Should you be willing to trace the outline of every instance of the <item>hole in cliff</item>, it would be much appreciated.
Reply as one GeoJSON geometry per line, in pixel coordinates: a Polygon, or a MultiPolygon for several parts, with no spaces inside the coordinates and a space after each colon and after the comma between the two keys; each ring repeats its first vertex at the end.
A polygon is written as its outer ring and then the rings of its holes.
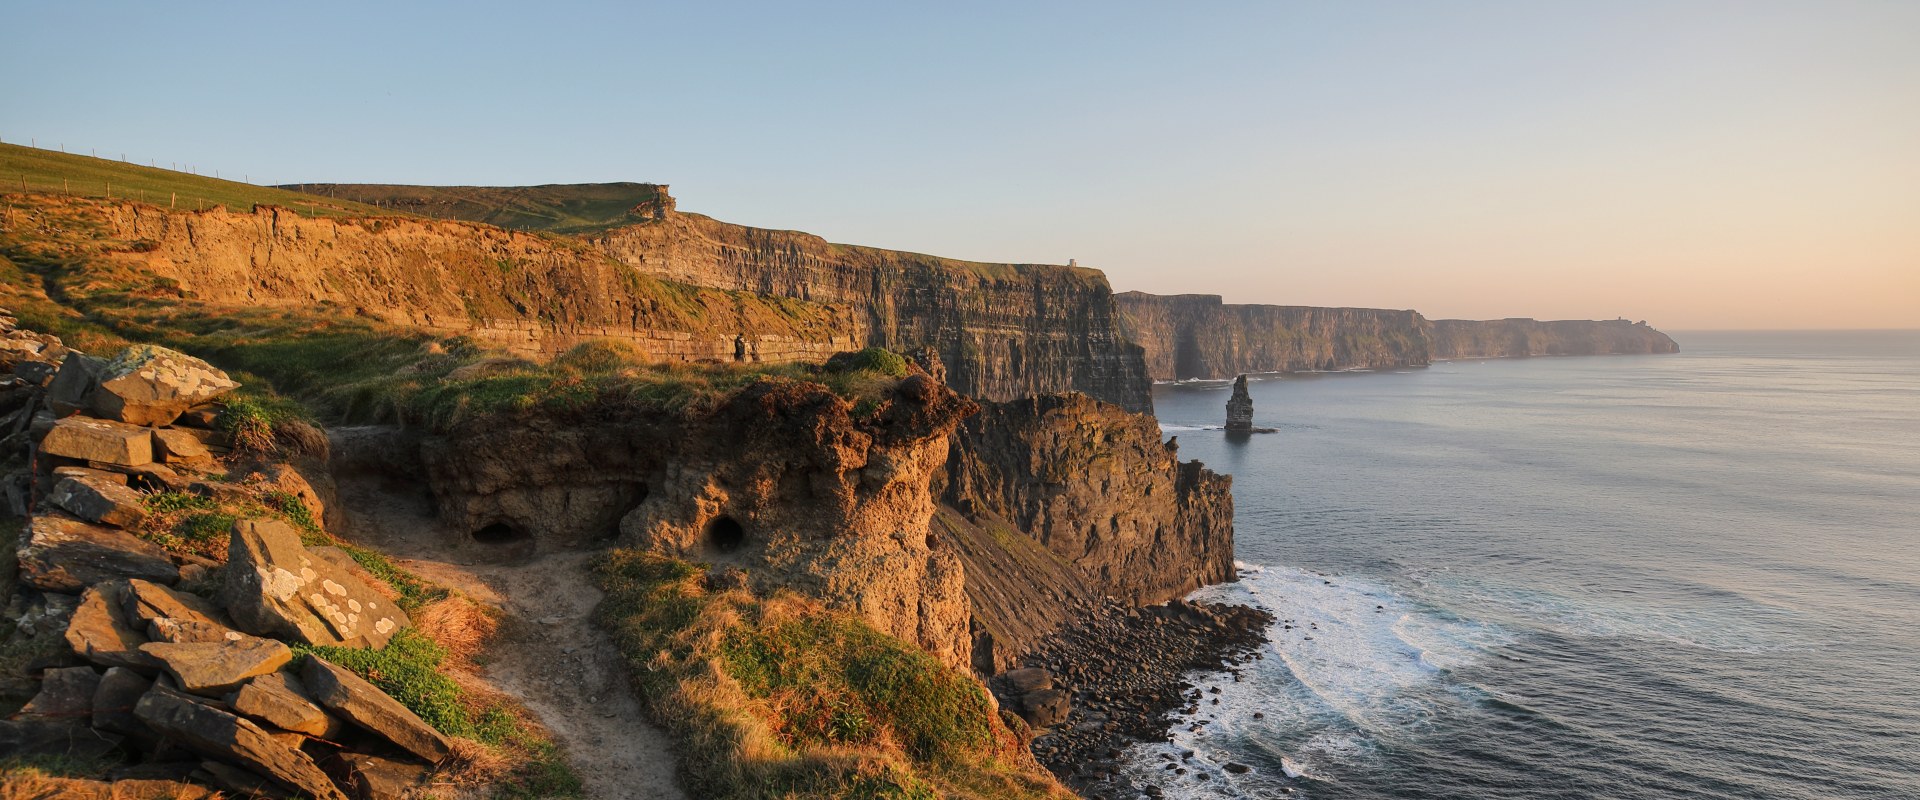
{"type": "Polygon", "coordinates": [[[736,551],[744,544],[746,537],[745,532],[740,523],[728,516],[720,516],[711,521],[707,526],[706,535],[707,542],[716,552],[729,553],[736,551]]]}
{"type": "Polygon", "coordinates": [[[526,541],[529,537],[527,533],[503,522],[497,522],[475,530],[471,535],[474,541],[482,544],[493,545],[501,545],[512,544],[526,541]]]}

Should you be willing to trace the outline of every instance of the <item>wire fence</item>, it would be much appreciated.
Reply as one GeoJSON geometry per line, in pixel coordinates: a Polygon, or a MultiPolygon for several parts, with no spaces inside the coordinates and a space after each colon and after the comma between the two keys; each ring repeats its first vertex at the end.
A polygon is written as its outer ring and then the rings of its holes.
{"type": "MultiPolygon", "coordinates": [[[[205,193],[168,188],[158,189],[136,183],[120,183],[97,177],[52,177],[45,174],[16,173],[10,176],[0,174],[0,193],[34,193],[111,200],[133,201],[175,210],[202,211],[218,206],[244,211],[250,210],[259,200],[218,193],[205,193]]],[[[310,201],[293,198],[275,198],[271,205],[290,208],[316,216],[331,216],[365,212],[347,208],[317,195],[310,201]]]]}

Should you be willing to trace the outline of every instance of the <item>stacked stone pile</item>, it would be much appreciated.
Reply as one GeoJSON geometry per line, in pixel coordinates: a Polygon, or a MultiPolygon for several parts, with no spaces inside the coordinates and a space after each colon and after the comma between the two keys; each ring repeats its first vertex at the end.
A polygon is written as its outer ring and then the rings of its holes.
{"type": "Polygon", "coordinates": [[[145,518],[148,492],[187,491],[212,496],[236,488],[217,480],[232,461],[215,402],[238,384],[204,361],[162,348],[137,346],[106,360],[70,350],[53,337],[20,329],[12,316],[0,310],[0,456],[19,466],[4,479],[8,503],[20,518],[17,582],[5,612],[13,628],[4,645],[9,651],[42,653],[2,687],[29,701],[0,725],[0,760],[53,756],[108,765],[98,780],[66,781],[59,797],[198,798],[219,791],[241,797],[399,798],[451,755],[451,742],[405,707],[352,672],[316,656],[297,657],[291,644],[380,648],[411,621],[370,576],[339,548],[304,546],[299,531],[279,520],[243,519],[233,527],[226,563],[165,550],[132,532],[145,518]]]}

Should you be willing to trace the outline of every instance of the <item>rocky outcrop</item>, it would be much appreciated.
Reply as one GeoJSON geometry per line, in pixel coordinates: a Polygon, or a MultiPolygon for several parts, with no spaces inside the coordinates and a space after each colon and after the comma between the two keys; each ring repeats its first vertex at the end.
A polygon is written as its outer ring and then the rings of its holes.
{"type": "Polygon", "coordinates": [[[1152,380],[1223,379],[1246,373],[1385,368],[1428,364],[1427,332],[1423,320],[1416,312],[1376,309],[1224,304],[1218,295],[1157,295],[1129,291],[1114,295],[1123,329],[1131,340],[1143,347],[1152,380]]]}
{"type": "MultiPolygon", "coordinates": [[[[1094,596],[1109,596],[1135,606],[1162,603],[1205,585],[1234,579],[1231,479],[1206,470],[1199,462],[1179,462],[1177,442],[1163,442],[1155,420],[1079,394],[984,404],[982,412],[964,423],[953,441],[939,489],[942,501],[977,528],[1032,540],[1094,596]]],[[[1002,668],[1077,613],[1089,610],[1059,603],[1025,602],[1028,592],[1004,582],[1020,580],[1020,570],[998,567],[975,553],[1019,554],[1024,546],[1017,542],[989,548],[969,539],[954,546],[968,561],[969,592],[975,596],[978,634],[993,638],[990,648],[977,640],[974,647],[992,651],[995,668],[1002,668]]],[[[1047,586],[1055,568],[1035,566],[1036,586],[1047,586]]],[[[964,533],[960,526],[946,526],[942,531],[964,533]]]]}
{"type": "Polygon", "coordinates": [[[1115,295],[1123,331],[1143,349],[1152,380],[1224,379],[1243,373],[1322,371],[1423,366],[1436,359],[1678,352],[1673,340],[1642,322],[1611,321],[1457,320],[1429,321],[1415,311],[1375,309],[1226,304],[1216,295],[1154,295],[1130,291],[1115,295]]]}
{"type": "Polygon", "coordinates": [[[1632,322],[1623,319],[1600,321],[1574,320],[1552,321],[1514,318],[1488,321],[1454,320],[1433,320],[1429,335],[1432,359],[1501,358],[1505,357],[1677,353],[1680,347],[1668,336],[1643,322],[1632,322]]]}
{"type": "MultiPolygon", "coordinates": [[[[614,534],[643,549],[744,569],[757,589],[784,587],[862,615],[884,632],[921,645],[950,663],[965,663],[969,614],[958,558],[929,535],[931,476],[946,459],[948,437],[975,405],[926,375],[916,373],[882,388],[859,406],[810,381],[764,378],[712,406],[678,413],[602,410],[475,420],[419,444],[419,461],[443,520],[481,547],[505,548],[514,557],[602,542],[614,534]]],[[[344,451],[373,449],[342,441],[344,451]]]]}

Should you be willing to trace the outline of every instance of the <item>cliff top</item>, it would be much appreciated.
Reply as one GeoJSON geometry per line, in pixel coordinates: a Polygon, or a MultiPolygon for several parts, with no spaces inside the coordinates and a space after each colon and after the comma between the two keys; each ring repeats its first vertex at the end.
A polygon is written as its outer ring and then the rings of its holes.
{"type": "Polygon", "coordinates": [[[135,200],[189,211],[220,205],[232,211],[246,213],[256,205],[284,206],[312,216],[395,216],[397,212],[347,200],[323,199],[307,194],[173,170],[9,144],[0,144],[0,192],[35,192],[135,200]]]}
{"type": "Polygon", "coordinates": [[[510,229],[562,233],[587,233],[640,222],[649,217],[639,209],[653,207],[667,198],[665,185],[627,182],[521,186],[444,186],[320,183],[287,184],[279,188],[325,197],[353,201],[388,209],[398,209],[430,217],[480,222],[510,229]]]}

